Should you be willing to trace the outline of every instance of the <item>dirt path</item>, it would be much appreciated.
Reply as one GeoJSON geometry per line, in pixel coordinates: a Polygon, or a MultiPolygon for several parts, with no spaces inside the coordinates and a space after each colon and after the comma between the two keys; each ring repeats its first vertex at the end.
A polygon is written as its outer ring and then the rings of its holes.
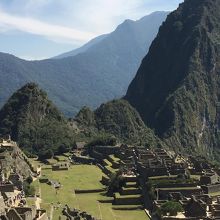
{"type": "Polygon", "coordinates": [[[104,219],[103,218],[102,214],[101,209],[99,201],[98,204],[100,215],[100,219],[104,219]]]}
{"type": "Polygon", "coordinates": [[[40,209],[41,199],[42,198],[37,197],[35,201],[35,205],[37,209],[40,209]]]}
{"type": "Polygon", "coordinates": [[[54,207],[55,206],[51,205],[51,208],[49,220],[53,220],[53,217],[54,207]]]}
{"type": "Polygon", "coordinates": [[[112,209],[110,208],[109,207],[110,213],[111,211],[113,218],[114,216],[114,220],[117,220],[116,216],[112,209]]]}

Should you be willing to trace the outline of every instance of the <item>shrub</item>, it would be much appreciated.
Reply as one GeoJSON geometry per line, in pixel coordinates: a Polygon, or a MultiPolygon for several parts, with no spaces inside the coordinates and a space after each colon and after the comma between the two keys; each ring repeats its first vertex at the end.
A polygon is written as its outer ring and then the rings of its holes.
{"type": "Polygon", "coordinates": [[[102,135],[95,137],[93,140],[88,143],[85,147],[101,146],[115,146],[117,143],[117,141],[115,137],[113,136],[105,135],[102,135]]]}
{"type": "Polygon", "coordinates": [[[108,196],[112,196],[114,192],[115,192],[119,191],[124,184],[125,182],[123,176],[122,178],[122,174],[121,171],[117,171],[119,172],[112,174],[108,183],[108,187],[107,194],[108,196]]]}
{"type": "Polygon", "coordinates": [[[168,215],[175,216],[176,216],[178,212],[182,212],[183,210],[183,209],[182,205],[178,202],[173,201],[169,201],[165,203],[161,206],[160,210],[162,215],[167,215],[168,212],[170,214],[168,215]]]}
{"type": "Polygon", "coordinates": [[[36,190],[34,186],[29,184],[27,181],[24,181],[23,188],[26,196],[35,196],[36,190]]]}

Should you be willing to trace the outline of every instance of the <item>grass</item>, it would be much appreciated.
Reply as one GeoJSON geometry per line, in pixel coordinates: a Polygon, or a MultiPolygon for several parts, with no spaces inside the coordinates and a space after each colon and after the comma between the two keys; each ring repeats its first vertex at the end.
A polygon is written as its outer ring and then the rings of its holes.
{"type": "Polygon", "coordinates": [[[140,194],[132,195],[120,195],[120,193],[115,193],[116,200],[118,198],[141,198],[141,195],[140,194]]]}
{"type": "Polygon", "coordinates": [[[104,158],[104,163],[108,165],[106,166],[112,166],[112,164],[109,160],[105,159],[104,158]]]}
{"type": "Polygon", "coordinates": [[[35,201],[36,199],[32,197],[27,197],[26,199],[27,205],[31,207],[31,206],[35,206],[35,201]]]}
{"type": "Polygon", "coordinates": [[[113,173],[112,174],[117,172],[118,170],[119,169],[115,169],[110,166],[105,166],[107,170],[108,168],[109,172],[113,173]]]}
{"type": "Polygon", "coordinates": [[[55,159],[59,160],[57,161],[60,162],[69,161],[68,157],[65,155],[61,155],[59,156],[55,156],[55,159]]]}
{"type": "Polygon", "coordinates": [[[114,161],[117,162],[121,161],[119,160],[121,159],[117,158],[113,155],[109,155],[109,158],[114,161]]]}
{"type": "Polygon", "coordinates": [[[91,214],[95,217],[104,220],[137,220],[146,220],[148,219],[146,215],[143,210],[133,210],[129,211],[113,210],[111,203],[99,203],[98,200],[103,200],[107,198],[99,193],[74,194],[74,189],[80,189],[84,190],[89,189],[103,188],[103,185],[99,181],[101,180],[103,173],[98,167],[89,165],[76,165],[71,167],[68,171],[53,171],[47,167],[47,169],[42,168],[42,174],[53,180],[59,181],[62,185],[61,189],[56,191],[53,187],[48,185],[44,183],[40,183],[37,181],[40,186],[41,195],[42,201],[41,207],[47,210],[49,217],[50,215],[52,205],[53,207],[53,220],[58,220],[61,214],[63,206],[67,204],[72,208],[77,208],[83,211],[86,211],[91,214]]]}
{"type": "Polygon", "coordinates": [[[47,159],[47,162],[51,165],[53,165],[57,163],[58,161],[55,159],[47,159]]]}
{"type": "Polygon", "coordinates": [[[43,169],[43,174],[48,177],[48,179],[56,180],[60,182],[65,188],[70,190],[77,189],[85,190],[90,189],[94,189],[103,188],[103,186],[100,182],[100,181],[102,177],[102,173],[100,169],[95,166],[85,165],[74,165],[76,166],[71,166],[69,170],[65,171],[53,171],[50,169],[43,169]]]}
{"type": "Polygon", "coordinates": [[[216,196],[220,196],[220,190],[219,192],[209,193],[209,195],[213,197],[216,196]]]}
{"type": "Polygon", "coordinates": [[[194,190],[199,188],[196,187],[173,187],[169,188],[157,188],[162,191],[173,190],[182,190],[180,191],[187,190],[194,190]]]}
{"type": "Polygon", "coordinates": [[[196,180],[200,180],[200,177],[202,176],[198,175],[190,175],[191,178],[196,180]]]}
{"type": "Polygon", "coordinates": [[[177,175],[171,175],[169,176],[155,176],[147,178],[150,180],[155,180],[168,179],[177,178],[177,175]]]}

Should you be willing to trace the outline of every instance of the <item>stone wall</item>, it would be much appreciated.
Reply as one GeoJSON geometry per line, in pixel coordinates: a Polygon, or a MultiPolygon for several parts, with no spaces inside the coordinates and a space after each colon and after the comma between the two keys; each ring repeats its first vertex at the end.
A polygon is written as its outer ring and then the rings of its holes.
{"type": "Polygon", "coordinates": [[[81,156],[73,155],[72,160],[73,158],[74,162],[75,162],[83,164],[91,164],[95,163],[95,159],[87,157],[81,156]]]}
{"type": "Polygon", "coordinates": [[[218,184],[209,185],[205,186],[201,186],[205,194],[206,192],[206,194],[218,192],[220,191],[220,183],[218,184]]]}
{"type": "Polygon", "coordinates": [[[168,196],[170,192],[180,192],[183,196],[190,197],[192,196],[190,195],[201,195],[203,192],[203,190],[199,188],[191,189],[186,189],[182,188],[176,189],[169,188],[165,189],[158,189],[159,197],[161,199],[168,199],[168,196]]]}
{"type": "Polygon", "coordinates": [[[115,154],[119,153],[120,149],[119,147],[111,146],[96,146],[92,148],[95,150],[95,151],[100,153],[104,155],[108,155],[115,154]]]}
{"type": "Polygon", "coordinates": [[[0,185],[0,192],[14,192],[14,185],[11,183],[8,183],[0,185]]]}

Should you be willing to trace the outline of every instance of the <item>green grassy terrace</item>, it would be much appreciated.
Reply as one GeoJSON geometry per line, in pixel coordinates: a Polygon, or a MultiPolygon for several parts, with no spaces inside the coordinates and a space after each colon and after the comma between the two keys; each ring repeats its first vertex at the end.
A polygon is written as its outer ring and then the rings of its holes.
{"type": "MultiPolygon", "coordinates": [[[[93,193],[75,194],[75,189],[86,190],[104,188],[100,181],[103,175],[102,171],[98,167],[91,165],[77,165],[71,166],[69,170],[65,171],[52,171],[51,166],[46,165],[42,165],[42,178],[45,177],[51,180],[55,180],[61,183],[62,187],[58,190],[56,190],[51,186],[45,183],[41,183],[37,180],[33,183],[37,187],[42,200],[41,207],[47,210],[49,218],[51,215],[54,220],[58,220],[60,215],[62,219],[66,219],[61,214],[63,206],[67,203],[70,207],[79,209],[83,211],[86,211],[91,214],[95,217],[104,220],[146,220],[148,219],[144,211],[142,210],[115,210],[111,203],[101,203],[97,200],[105,200],[109,197],[104,196],[100,193],[93,193]]],[[[29,203],[33,203],[30,200],[29,203]]]]}

